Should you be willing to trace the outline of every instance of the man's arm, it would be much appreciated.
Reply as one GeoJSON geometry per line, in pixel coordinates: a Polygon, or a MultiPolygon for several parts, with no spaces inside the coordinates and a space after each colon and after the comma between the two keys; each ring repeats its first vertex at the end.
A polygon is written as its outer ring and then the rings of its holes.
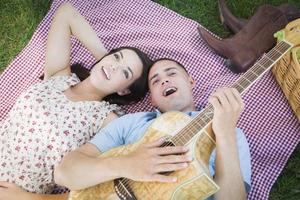
{"type": "Polygon", "coordinates": [[[160,139],[151,143],[140,146],[136,151],[132,152],[128,155],[122,156],[103,158],[99,157],[100,151],[92,144],[86,144],[78,149],[67,154],[59,165],[55,167],[54,174],[54,178],[56,183],[67,187],[72,190],[76,190],[86,188],[107,181],[122,177],[125,177],[137,181],[148,181],[171,182],[176,181],[176,177],[162,175],[159,173],[164,172],[178,170],[186,168],[192,159],[184,154],[188,151],[185,147],[168,147],[162,148],[159,146],[163,144],[164,140],[160,139]]]}
{"type": "Polygon", "coordinates": [[[120,177],[120,171],[118,167],[122,165],[119,157],[103,158],[98,158],[100,152],[93,144],[87,143],[76,150],[71,152],[65,156],[62,161],[59,165],[55,167],[54,174],[54,178],[56,183],[67,187],[72,190],[76,190],[92,186],[105,181],[114,179],[120,177]]]}
{"type": "Polygon", "coordinates": [[[220,199],[224,200],[229,199],[233,200],[234,199],[240,200],[242,199],[246,199],[246,193],[245,186],[240,167],[237,146],[235,135],[235,130],[231,133],[226,133],[234,136],[234,138],[230,136],[226,138],[219,137],[218,140],[219,140],[216,144],[216,166],[215,179],[216,183],[220,185],[220,191],[215,194],[215,198],[216,200],[220,199]]]}
{"type": "Polygon", "coordinates": [[[246,192],[241,170],[240,168],[235,129],[239,117],[243,109],[244,105],[241,98],[239,93],[234,89],[228,88],[219,89],[210,97],[209,102],[213,105],[214,109],[214,116],[212,124],[214,132],[216,136],[216,164],[215,179],[216,183],[220,186],[220,190],[214,195],[214,199],[219,200],[239,200],[246,199],[246,192]]]}

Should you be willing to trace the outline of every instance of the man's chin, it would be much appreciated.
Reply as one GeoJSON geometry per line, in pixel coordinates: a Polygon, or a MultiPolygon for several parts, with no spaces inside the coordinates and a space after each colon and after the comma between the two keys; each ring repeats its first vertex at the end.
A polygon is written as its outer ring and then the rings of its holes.
{"type": "Polygon", "coordinates": [[[170,102],[165,106],[161,106],[157,108],[162,112],[177,111],[181,111],[182,109],[182,105],[170,102]]]}

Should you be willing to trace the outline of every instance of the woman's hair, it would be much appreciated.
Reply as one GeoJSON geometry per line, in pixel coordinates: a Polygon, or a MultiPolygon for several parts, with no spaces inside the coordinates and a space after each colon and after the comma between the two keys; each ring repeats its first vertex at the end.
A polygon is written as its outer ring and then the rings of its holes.
{"type": "MultiPolygon", "coordinates": [[[[104,58],[107,56],[122,50],[124,49],[128,49],[133,51],[137,54],[141,61],[143,66],[142,69],[142,73],[140,77],[132,83],[129,87],[130,93],[126,95],[122,96],[115,93],[109,95],[104,98],[103,100],[116,104],[123,105],[139,101],[140,100],[145,96],[148,91],[148,73],[150,68],[153,63],[153,61],[149,58],[147,54],[146,54],[140,50],[134,47],[130,47],[124,46],[125,47],[120,47],[112,50],[95,63],[92,67],[93,67],[98,63],[104,58]]],[[[90,75],[90,71],[84,67],[80,64],[73,64],[71,67],[71,72],[76,74],[81,81],[85,79],[90,75]]]]}

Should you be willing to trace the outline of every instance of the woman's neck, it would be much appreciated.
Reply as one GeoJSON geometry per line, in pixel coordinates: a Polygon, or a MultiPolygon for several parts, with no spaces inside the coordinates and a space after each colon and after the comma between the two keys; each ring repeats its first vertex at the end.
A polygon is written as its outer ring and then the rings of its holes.
{"type": "Polygon", "coordinates": [[[101,101],[104,97],[108,95],[93,86],[90,81],[90,77],[86,78],[86,79],[65,91],[65,94],[70,100],[75,101],[101,101]]]}

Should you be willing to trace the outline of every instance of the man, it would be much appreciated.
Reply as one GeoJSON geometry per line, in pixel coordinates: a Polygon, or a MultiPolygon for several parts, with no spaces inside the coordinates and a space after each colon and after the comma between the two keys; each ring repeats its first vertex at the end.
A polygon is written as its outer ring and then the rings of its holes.
{"type": "MultiPolygon", "coordinates": [[[[147,128],[152,122],[156,118],[162,113],[159,112],[176,111],[184,112],[192,117],[196,115],[195,106],[193,101],[192,90],[195,85],[195,81],[188,74],[181,64],[169,59],[162,59],[155,62],[151,68],[148,77],[148,82],[151,95],[152,104],[157,107],[160,111],[138,113],[125,115],[115,120],[104,128],[88,143],[64,157],[60,165],[56,167],[54,175],[57,183],[65,186],[73,190],[85,188],[110,180],[122,177],[128,178],[137,181],[152,181],[169,182],[176,181],[176,177],[172,177],[161,173],[167,171],[179,170],[187,167],[189,162],[193,159],[184,154],[189,150],[184,147],[170,147],[164,148],[159,146],[164,142],[164,138],[145,145],[140,146],[137,150],[125,156],[102,158],[97,158],[98,155],[115,147],[135,142],[142,137],[147,128]]],[[[214,195],[213,199],[239,199],[237,200],[246,199],[246,193],[250,188],[250,157],[249,148],[245,137],[241,130],[236,128],[236,124],[244,106],[241,98],[237,90],[230,88],[222,88],[213,93],[209,99],[214,108],[214,115],[212,123],[213,130],[216,137],[216,150],[212,155],[210,159],[210,172],[213,177],[215,182],[220,186],[220,190],[214,195]]]]}

